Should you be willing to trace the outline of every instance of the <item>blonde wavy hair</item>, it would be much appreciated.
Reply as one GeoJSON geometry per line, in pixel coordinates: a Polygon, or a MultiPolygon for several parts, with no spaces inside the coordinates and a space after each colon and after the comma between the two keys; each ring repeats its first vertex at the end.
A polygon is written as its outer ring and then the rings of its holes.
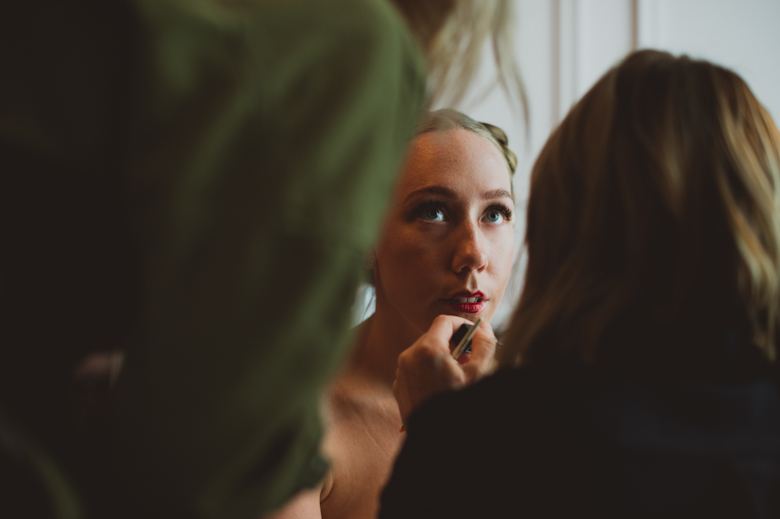
{"type": "Polygon", "coordinates": [[[553,352],[586,364],[597,363],[605,338],[619,329],[620,349],[642,344],[641,335],[654,330],[684,330],[683,348],[701,333],[724,333],[737,325],[771,362],[775,359],[780,296],[780,135],[770,116],[738,74],[707,62],[649,50],[634,53],[605,74],[571,111],[547,141],[532,171],[525,240],[528,258],[524,289],[503,341],[500,362],[506,366],[530,363],[553,352]]]}
{"type": "Polygon", "coordinates": [[[513,42],[515,13],[515,0],[392,0],[404,16],[411,30],[420,43],[428,61],[431,104],[457,105],[462,100],[479,67],[483,46],[487,41],[491,46],[498,73],[498,82],[508,94],[510,100],[518,100],[523,114],[527,119],[527,101],[518,66],[515,58],[513,42]]]}

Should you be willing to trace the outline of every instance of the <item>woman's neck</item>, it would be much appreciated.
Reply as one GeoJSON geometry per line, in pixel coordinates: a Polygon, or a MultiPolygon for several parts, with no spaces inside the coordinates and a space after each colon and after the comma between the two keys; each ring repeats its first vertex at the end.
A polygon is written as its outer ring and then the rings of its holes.
{"type": "Polygon", "coordinates": [[[399,316],[377,301],[377,308],[375,313],[360,325],[355,348],[350,363],[350,370],[390,390],[394,381],[398,356],[416,341],[420,334],[415,330],[399,316]]]}

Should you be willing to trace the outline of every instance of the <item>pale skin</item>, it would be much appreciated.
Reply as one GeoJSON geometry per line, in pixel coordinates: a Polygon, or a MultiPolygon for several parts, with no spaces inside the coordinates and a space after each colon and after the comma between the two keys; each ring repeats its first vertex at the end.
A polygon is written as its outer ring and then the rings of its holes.
{"type": "Polygon", "coordinates": [[[333,383],[325,399],[323,414],[327,429],[322,449],[331,461],[331,470],[318,488],[301,493],[269,518],[373,519],[377,515],[380,494],[405,436],[399,429],[413,409],[433,393],[462,387],[488,374],[493,369],[496,341],[489,323],[503,295],[511,271],[514,240],[510,176],[504,158],[493,143],[472,131],[458,129],[422,134],[413,141],[375,253],[373,268],[376,293],[376,313],[358,327],[353,355],[341,375],[333,383]],[[450,353],[450,338],[461,324],[474,322],[480,316],[485,321],[472,340],[472,353],[454,361],[450,353]]]}

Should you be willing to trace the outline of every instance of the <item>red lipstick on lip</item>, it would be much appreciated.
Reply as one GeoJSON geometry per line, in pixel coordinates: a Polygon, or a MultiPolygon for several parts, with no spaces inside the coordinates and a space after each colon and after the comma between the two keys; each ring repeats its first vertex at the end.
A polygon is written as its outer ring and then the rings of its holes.
{"type": "Polygon", "coordinates": [[[454,294],[448,298],[442,300],[455,311],[461,313],[466,313],[475,314],[483,309],[487,301],[484,295],[481,291],[472,292],[462,291],[454,294]],[[471,303],[469,302],[459,302],[463,298],[479,298],[480,301],[471,303]]]}

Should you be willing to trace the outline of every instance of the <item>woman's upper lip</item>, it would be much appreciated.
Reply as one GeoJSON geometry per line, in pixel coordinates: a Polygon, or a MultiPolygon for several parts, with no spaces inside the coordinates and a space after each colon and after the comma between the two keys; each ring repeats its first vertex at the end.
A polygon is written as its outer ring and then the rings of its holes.
{"type": "Polygon", "coordinates": [[[445,299],[470,298],[479,298],[485,300],[486,298],[484,294],[479,290],[472,292],[464,290],[452,294],[445,299]]]}

